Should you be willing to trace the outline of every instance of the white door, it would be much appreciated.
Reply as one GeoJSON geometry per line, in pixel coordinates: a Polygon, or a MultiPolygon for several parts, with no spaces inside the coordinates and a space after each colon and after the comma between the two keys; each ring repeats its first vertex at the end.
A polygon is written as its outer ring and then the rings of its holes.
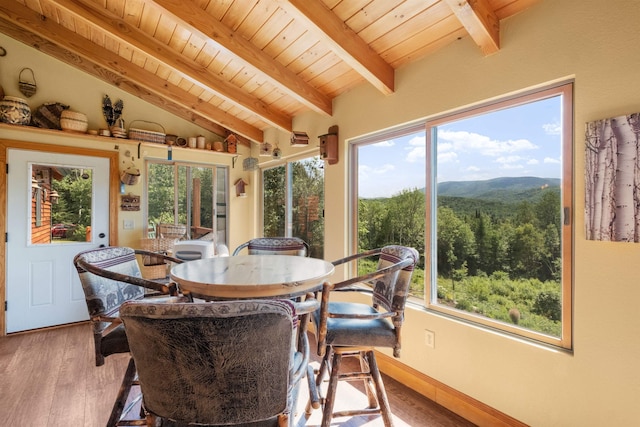
{"type": "Polygon", "coordinates": [[[7,198],[6,291],[7,308],[6,315],[7,333],[88,320],[88,315],[82,288],[71,260],[78,252],[108,244],[109,234],[109,159],[97,157],[14,149],[8,149],[8,162],[9,167],[7,198]],[[54,187],[60,189],[58,203],[52,197],[54,187]]]}

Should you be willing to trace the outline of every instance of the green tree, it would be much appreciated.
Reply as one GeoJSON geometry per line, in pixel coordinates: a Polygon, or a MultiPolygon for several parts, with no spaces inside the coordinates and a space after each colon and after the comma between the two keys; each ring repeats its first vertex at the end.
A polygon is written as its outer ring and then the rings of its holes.
{"type": "Polygon", "coordinates": [[[475,237],[469,225],[463,221],[456,215],[452,209],[444,207],[438,207],[437,251],[437,267],[439,273],[446,277],[450,277],[454,270],[461,268],[463,264],[476,254],[475,249],[475,237]]]}

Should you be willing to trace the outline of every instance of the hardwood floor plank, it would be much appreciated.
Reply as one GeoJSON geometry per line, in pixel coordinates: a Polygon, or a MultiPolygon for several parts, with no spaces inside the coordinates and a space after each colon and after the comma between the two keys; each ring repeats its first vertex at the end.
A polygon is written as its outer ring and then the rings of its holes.
{"type": "MultiPolygon", "coordinates": [[[[16,372],[21,378],[22,384],[16,384],[12,381],[16,387],[6,390],[8,397],[12,402],[6,419],[7,425],[23,425],[44,426],[48,424],[49,414],[54,393],[55,383],[60,367],[60,362],[67,340],[67,330],[54,331],[50,330],[35,334],[29,334],[18,350],[19,353],[16,357],[16,372]]],[[[10,377],[14,375],[11,370],[5,377],[10,377]]],[[[5,395],[5,390],[1,393],[5,395]]]]}
{"type": "Polygon", "coordinates": [[[69,334],[65,351],[60,361],[61,365],[55,387],[55,392],[51,407],[48,425],[53,427],[60,426],[84,425],[85,413],[85,405],[87,389],[87,370],[95,367],[94,364],[89,365],[93,352],[88,351],[93,345],[92,339],[87,339],[90,334],[90,328],[82,327],[68,327],[69,334]]]}

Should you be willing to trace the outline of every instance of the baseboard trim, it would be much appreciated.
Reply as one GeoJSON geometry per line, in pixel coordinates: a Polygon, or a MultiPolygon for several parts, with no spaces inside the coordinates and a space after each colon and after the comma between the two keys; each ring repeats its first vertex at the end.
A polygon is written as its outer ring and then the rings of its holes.
{"type": "Polygon", "coordinates": [[[403,364],[398,360],[380,352],[376,352],[376,359],[380,370],[385,374],[405,385],[420,394],[446,408],[460,416],[481,427],[527,427],[527,425],[491,407],[444,384],[414,369],[403,364]]]}

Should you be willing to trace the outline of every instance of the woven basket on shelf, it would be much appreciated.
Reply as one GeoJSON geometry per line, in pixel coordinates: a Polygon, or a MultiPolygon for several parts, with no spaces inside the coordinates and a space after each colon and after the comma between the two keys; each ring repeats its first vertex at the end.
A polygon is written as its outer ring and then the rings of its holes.
{"type": "Polygon", "coordinates": [[[75,132],[86,133],[88,128],[88,123],[87,116],[83,113],[78,112],[66,109],[61,112],[60,117],[60,125],[63,131],[68,131],[75,132]]]}
{"type": "Polygon", "coordinates": [[[164,144],[166,136],[166,132],[164,128],[161,124],[153,122],[142,120],[135,120],[131,122],[131,125],[136,122],[142,122],[152,124],[161,128],[162,128],[162,132],[158,132],[136,128],[130,126],[128,133],[128,138],[134,140],[153,143],[164,144]]]}

